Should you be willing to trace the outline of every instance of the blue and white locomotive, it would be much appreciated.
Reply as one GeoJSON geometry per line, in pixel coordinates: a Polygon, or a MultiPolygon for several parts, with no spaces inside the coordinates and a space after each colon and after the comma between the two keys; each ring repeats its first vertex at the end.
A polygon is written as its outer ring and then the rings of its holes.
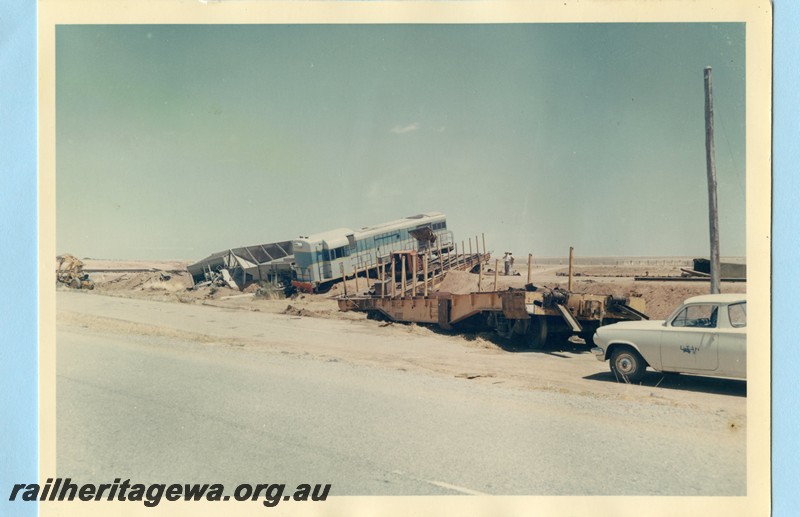
{"type": "Polygon", "coordinates": [[[447,230],[445,214],[438,212],[428,212],[373,226],[364,227],[356,231],[346,228],[340,228],[313,235],[303,236],[292,241],[294,260],[295,279],[292,283],[298,288],[305,291],[321,291],[331,282],[351,275],[356,270],[360,271],[390,262],[392,252],[411,251],[423,253],[429,250],[449,249],[453,243],[452,232],[447,230]]]}

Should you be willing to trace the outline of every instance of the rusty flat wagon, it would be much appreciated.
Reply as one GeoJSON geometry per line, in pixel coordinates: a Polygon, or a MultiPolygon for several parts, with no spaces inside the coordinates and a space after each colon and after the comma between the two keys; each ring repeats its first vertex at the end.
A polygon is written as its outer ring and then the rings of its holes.
{"type": "Polygon", "coordinates": [[[362,296],[343,296],[338,299],[339,310],[367,312],[370,317],[399,322],[408,322],[438,325],[442,329],[477,328],[491,328],[505,338],[522,337],[529,348],[539,348],[552,336],[578,335],[590,344],[593,333],[600,326],[621,321],[647,319],[644,302],[640,297],[624,298],[606,295],[574,293],[558,288],[541,288],[530,284],[524,289],[509,289],[504,291],[478,292],[465,294],[437,293],[426,296],[407,296],[391,297],[370,295],[362,296]]]}

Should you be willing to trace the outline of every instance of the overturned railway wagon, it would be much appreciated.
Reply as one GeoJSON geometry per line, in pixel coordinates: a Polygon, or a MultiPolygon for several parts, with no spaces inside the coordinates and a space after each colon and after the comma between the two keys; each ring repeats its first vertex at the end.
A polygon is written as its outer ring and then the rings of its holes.
{"type": "Polygon", "coordinates": [[[291,240],[230,249],[213,254],[198,262],[186,267],[191,276],[194,284],[210,280],[216,273],[227,272],[226,278],[238,288],[242,288],[255,281],[289,284],[293,275],[293,253],[291,240]]]}
{"type": "Polygon", "coordinates": [[[435,324],[444,329],[471,329],[492,328],[505,338],[522,337],[530,348],[541,348],[550,337],[560,336],[579,335],[590,345],[595,330],[600,326],[622,321],[648,319],[644,313],[645,305],[641,298],[624,298],[606,295],[572,293],[561,289],[540,288],[529,284],[525,289],[510,289],[506,291],[480,292],[465,294],[440,293],[427,297],[420,296],[404,297],[355,296],[338,298],[339,310],[365,312],[372,317],[387,319],[391,321],[435,324]]]}

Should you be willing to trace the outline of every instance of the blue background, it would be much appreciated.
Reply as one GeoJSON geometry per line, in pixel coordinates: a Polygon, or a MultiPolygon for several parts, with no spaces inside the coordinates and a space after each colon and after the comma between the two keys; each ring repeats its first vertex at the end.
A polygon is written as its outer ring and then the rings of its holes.
{"type": "MultiPolygon", "coordinates": [[[[4,284],[10,290],[0,297],[0,312],[3,316],[0,326],[0,457],[0,515],[36,515],[36,506],[9,503],[6,496],[15,482],[35,482],[37,478],[37,286],[31,283],[37,265],[37,237],[36,204],[37,199],[36,64],[36,5],[34,1],[14,2],[3,0],[0,4],[0,159],[0,249],[4,284]]],[[[800,220],[795,214],[800,182],[793,165],[800,162],[800,149],[798,145],[800,100],[797,86],[800,82],[800,69],[797,58],[800,50],[796,27],[800,24],[800,4],[788,0],[775,0],[774,5],[774,136],[773,321],[792,323],[773,326],[773,514],[777,516],[800,515],[800,494],[795,483],[800,477],[800,460],[796,436],[798,400],[794,373],[800,371],[800,354],[796,353],[793,323],[798,315],[793,303],[797,299],[798,275],[796,236],[800,234],[800,220]]]]}
{"type": "Polygon", "coordinates": [[[33,1],[19,2],[0,0],[0,197],[0,263],[9,275],[5,279],[15,286],[0,297],[0,419],[0,515],[36,515],[36,505],[7,502],[8,496],[14,483],[37,481],[37,422],[38,414],[37,385],[37,253],[37,155],[36,96],[37,92],[36,47],[36,5],[33,1]]]}

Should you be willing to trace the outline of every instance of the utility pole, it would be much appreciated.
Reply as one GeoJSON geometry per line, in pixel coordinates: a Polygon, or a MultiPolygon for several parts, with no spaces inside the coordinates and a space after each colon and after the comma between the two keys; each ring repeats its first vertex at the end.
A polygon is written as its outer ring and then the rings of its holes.
{"type": "Polygon", "coordinates": [[[567,290],[571,292],[572,290],[573,268],[573,252],[574,248],[570,246],[569,252],[569,256],[568,279],[568,288],[567,290]]]}
{"type": "Polygon", "coordinates": [[[720,267],[717,195],[717,187],[715,161],[713,109],[712,76],[712,68],[707,66],[704,70],[705,98],[705,117],[706,151],[709,212],[710,258],[710,294],[716,294],[720,293],[720,267]]]}

